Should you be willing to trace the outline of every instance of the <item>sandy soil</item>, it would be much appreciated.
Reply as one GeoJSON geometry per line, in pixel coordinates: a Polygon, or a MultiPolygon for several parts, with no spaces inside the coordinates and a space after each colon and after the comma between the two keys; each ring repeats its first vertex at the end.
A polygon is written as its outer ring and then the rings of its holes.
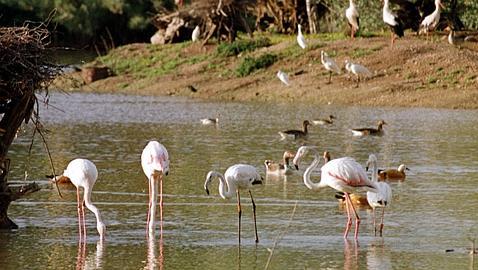
{"type": "MultiPolygon", "coordinates": [[[[62,87],[73,90],[151,95],[170,95],[185,96],[204,99],[255,101],[292,102],[308,102],[320,104],[332,104],[378,106],[423,107],[465,109],[478,109],[478,43],[470,43],[455,47],[447,43],[443,36],[435,36],[434,42],[426,41],[423,37],[409,36],[397,40],[394,47],[390,47],[389,39],[384,37],[362,38],[329,42],[318,40],[309,40],[310,47],[293,57],[284,57],[269,68],[241,78],[236,77],[225,71],[235,69],[242,57],[231,57],[224,63],[214,70],[204,68],[214,63],[202,62],[192,65],[180,67],[174,74],[166,75],[152,79],[135,79],[130,75],[115,76],[85,85],[81,83],[62,87]],[[373,72],[372,76],[363,80],[356,88],[355,77],[344,72],[332,76],[332,82],[328,84],[328,73],[320,63],[320,50],[328,52],[340,66],[344,66],[344,61],[348,59],[366,66],[373,72]],[[277,79],[276,74],[279,69],[286,71],[290,77],[291,86],[286,86],[277,79]]],[[[181,51],[181,58],[214,51],[214,46],[202,47],[198,44],[192,44],[181,51]]],[[[263,54],[265,51],[279,53],[294,45],[292,41],[288,41],[255,51],[253,54],[263,54]]],[[[140,49],[145,44],[135,44],[140,49]]]]}

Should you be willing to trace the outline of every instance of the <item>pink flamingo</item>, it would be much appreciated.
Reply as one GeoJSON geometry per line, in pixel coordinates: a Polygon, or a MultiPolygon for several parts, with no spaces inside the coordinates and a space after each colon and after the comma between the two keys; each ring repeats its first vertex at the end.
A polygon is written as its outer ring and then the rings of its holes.
{"type": "Polygon", "coordinates": [[[160,227],[162,233],[162,225],[163,215],[162,210],[163,206],[162,189],[163,174],[168,176],[169,170],[169,155],[167,149],[163,145],[156,141],[149,141],[143,151],[141,157],[141,163],[143,170],[149,181],[149,201],[147,221],[147,230],[150,235],[154,233],[156,210],[158,187],[158,183],[159,181],[160,205],[160,227]]]}
{"type": "Polygon", "coordinates": [[[321,178],[319,183],[313,183],[310,179],[311,172],[319,165],[320,160],[320,156],[316,148],[311,146],[301,146],[298,150],[293,162],[297,169],[301,158],[310,150],[314,151],[315,158],[311,165],[305,170],[303,177],[304,183],[310,190],[318,190],[324,187],[328,186],[336,190],[344,193],[347,212],[348,217],[343,238],[347,238],[347,236],[352,224],[352,219],[351,214],[355,215],[355,239],[358,238],[360,219],[353,205],[349,194],[361,190],[377,192],[377,188],[374,182],[369,180],[365,171],[360,164],[350,157],[346,157],[330,160],[321,169],[321,178]]]}
{"type": "Polygon", "coordinates": [[[105,237],[106,227],[102,220],[99,210],[91,203],[91,197],[92,189],[97,179],[98,173],[97,169],[94,163],[86,159],[73,159],[68,165],[62,176],[67,177],[77,189],[77,202],[78,210],[79,230],[80,240],[82,236],[86,240],[85,210],[84,205],[95,214],[97,221],[97,230],[102,241],[105,237]],[[80,202],[80,187],[82,187],[84,191],[84,196],[83,201],[80,202]]]}

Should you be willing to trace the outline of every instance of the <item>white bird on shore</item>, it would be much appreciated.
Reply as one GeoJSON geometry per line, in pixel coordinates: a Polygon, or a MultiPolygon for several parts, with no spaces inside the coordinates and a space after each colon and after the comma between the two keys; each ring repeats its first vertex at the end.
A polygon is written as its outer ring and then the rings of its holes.
{"type": "Polygon", "coordinates": [[[347,19],[347,21],[351,29],[351,38],[354,39],[355,35],[359,28],[359,14],[355,4],[354,4],[353,0],[349,0],[349,6],[346,10],[345,15],[347,19]]]}
{"type": "Polygon", "coordinates": [[[217,118],[203,118],[205,119],[200,119],[201,123],[204,125],[210,125],[214,124],[215,125],[219,123],[219,119],[217,118]]]}
{"type": "Polygon", "coordinates": [[[256,222],[256,206],[250,189],[255,185],[262,184],[262,178],[257,171],[255,167],[245,164],[236,164],[229,167],[226,171],[224,175],[215,171],[208,172],[204,186],[205,191],[209,196],[209,186],[213,179],[217,177],[220,181],[219,186],[219,194],[224,199],[228,199],[236,195],[237,197],[238,223],[238,239],[240,244],[241,238],[241,216],[242,214],[240,198],[240,190],[247,190],[250,196],[253,208],[253,215],[255,234],[255,242],[258,243],[259,241],[256,222]]]}
{"type": "Polygon", "coordinates": [[[440,7],[444,7],[440,0],[435,0],[435,8],[434,12],[425,17],[421,23],[420,27],[421,27],[426,34],[428,40],[428,36],[429,32],[434,30],[438,24],[440,19],[440,14],[441,12],[440,7]]]}
{"type": "Polygon", "coordinates": [[[290,86],[288,75],[288,74],[280,70],[277,72],[277,76],[285,85],[290,86]]]}
{"type": "Polygon", "coordinates": [[[301,25],[299,23],[298,28],[297,41],[299,45],[302,49],[305,49],[306,47],[306,42],[305,38],[302,33],[301,29],[301,25]]]}
{"type": "Polygon", "coordinates": [[[329,72],[329,77],[328,82],[330,85],[331,81],[332,72],[339,74],[341,73],[340,69],[336,63],[333,59],[329,57],[327,53],[323,51],[321,51],[321,61],[326,70],[330,71],[329,72]]]}
{"type": "Polygon", "coordinates": [[[371,181],[375,183],[378,192],[373,192],[367,191],[367,200],[369,204],[372,208],[373,216],[374,233],[376,237],[377,231],[375,213],[375,208],[382,208],[381,222],[380,224],[379,235],[382,236],[384,215],[385,207],[390,205],[392,198],[392,192],[391,188],[387,183],[383,182],[378,182],[378,175],[377,159],[374,154],[370,154],[367,162],[366,169],[368,169],[370,165],[372,169],[372,174],[371,181]]]}
{"type": "Polygon", "coordinates": [[[199,40],[200,34],[200,28],[198,24],[194,29],[192,33],[192,41],[195,42],[199,40]]]}
{"type": "Polygon", "coordinates": [[[362,65],[353,63],[348,60],[345,60],[345,69],[350,73],[354,73],[352,74],[356,75],[357,80],[357,84],[356,87],[360,86],[359,85],[360,77],[361,76],[367,77],[372,75],[372,72],[364,66],[362,65]]]}
{"type": "Polygon", "coordinates": [[[383,19],[384,23],[388,25],[390,27],[391,31],[391,47],[393,47],[395,40],[396,36],[400,37],[404,37],[404,32],[403,25],[401,21],[398,17],[397,14],[393,13],[392,12],[389,7],[389,0],[384,0],[383,13],[383,19]]]}

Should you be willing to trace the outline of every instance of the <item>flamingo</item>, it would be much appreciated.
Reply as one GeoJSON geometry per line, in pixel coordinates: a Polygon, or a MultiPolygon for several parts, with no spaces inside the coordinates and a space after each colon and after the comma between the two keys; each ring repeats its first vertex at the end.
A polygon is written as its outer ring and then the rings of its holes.
{"type": "Polygon", "coordinates": [[[404,28],[402,22],[397,16],[396,14],[392,13],[389,7],[389,0],[384,0],[383,13],[383,20],[386,24],[390,26],[391,32],[391,47],[393,47],[395,39],[395,36],[402,37],[404,36],[404,28]]]}
{"type": "Polygon", "coordinates": [[[297,41],[299,45],[302,49],[305,49],[306,47],[306,42],[305,38],[302,33],[301,29],[301,25],[299,24],[298,23],[298,28],[297,41]]]}
{"type": "Polygon", "coordinates": [[[224,199],[230,199],[235,193],[237,197],[238,221],[238,240],[240,244],[241,239],[240,235],[241,231],[241,217],[242,213],[240,199],[240,190],[248,190],[252,202],[253,210],[253,215],[255,235],[255,242],[258,243],[259,241],[256,222],[256,206],[250,189],[255,185],[262,184],[262,178],[257,171],[255,167],[245,164],[236,164],[231,166],[226,170],[224,175],[215,171],[209,171],[206,177],[206,180],[204,184],[204,189],[209,196],[209,185],[216,176],[220,180],[219,187],[219,194],[224,199]]]}
{"type": "Polygon", "coordinates": [[[62,176],[68,178],[77,189],[77,202],[78,210],[79,230],[80,240],[82,236],[86,240],[85,212],[84,205],[95,214],[97,221],[97,229],[101,240],[104,240],[106,231],[106,227],[102,220],[100,212],[93,204],[91,200],[92,189],[97,179],[98,173],[97,169],[94,163],[86,159],[74,159],[69,163],[62,176]],[[84,191],[83,201],[80,202],[80,186],[84,191]]]}
{"type": "Polygon", "coordinates": [[[392,192],[391,188],[387,183],[383,182],[378,182],[377,175],[378,171],[377,164],[377,159],[374,154],[370,154],[367,162],[366,169],[368,169],[370,165],[372,169],[372,174],[371,181],[375,183],[378,192],[373,192],[367,191],[367,200],[369,204],[372,208],[373,218],[374,231],[375,237],[377,234],[377,230],[375,212],[375,208],[382,208],[381,220],[379,233],[381,238],[383,229],[384,223],[383,224],[385,207],[391,204],[392,196],[392,192]]]}
{"type": "Polygon", "coordinates": [[[374,135],[382,135],[383,133],[383,125],[387,124],[384,120],[380,120],[377,124],[378,124],[377,128],[355,128],[351,130],[354,136],[374,135]]]}
{"type": "Polygon", "coordinates": [[[365,170],[353,159],[349,157],[345,157],[331,160],[321,167],[321,178],[319,183],[313,183],[310,179],[311,172],[320,164],[320,157],[315,147],[311,146],[301,146],[297,151],[297,153],[293,161],[294,165],[298,168],[298,165],[303,156],[306,155],[309,150],[313,151],[315,158],[311,165],[305,170],[303,177],[304,183],[310,190],[318,190],[324,187],[328,186],[336,190],[344,193],[346,203],[347,215],[348,217],[343,237],[346,239],[352,224],[352,219],[351,214],[355,215],[355,231],[354,238],[358,238],[360,219],[353,205],[349,194],[360,190],[364,190],[373,192],[377,192],[376,184],[368,179],[365,170]]]}
{"type": "Polygon", "coordinates": [[[304,120],[303,123],[303,130],[287,130],[279,132],[280,137],[281,135],[281,140],[283,140],[287,138],[289,136],[293,137],[295,139],[299,139],[299,138],[303,139],[307,137],[308,133],[308,127],[310,124],[311,123],[307,120],[304,120]]]}
{"type": "Polygon", "coordinates": [[[147,221],[147,230],[151,236],[154,233],[156,210],[158,187],[158,182],[159,180],[160,210],[160,227],[162,232],[162,225],[163,215],[162,211],[163,205],[163,193],[162,189],[163,175],[169,175],[169,155],[167,150],[163,145],[156,141],[149,141],[143,150],[141,157],[141,164],[144,172],[149,181],[148,185],[149,189],[149,199],[147,221]]]}
{"type": "Polygon", "coordinates": [[[198,24],[194,29],[192,33],[192,36],[191,37],[193,42],[195,42],[199,40],[200,34],[200,28],[198,24]]]}
{"type": "Polygon", "coordinates": [[[396,180],[401,181],[405,180],[406,176],[405,170],[410,170],[409,168],[404,165],[406,164],[402,164],[396,169],[378,170],[378,176],[380,180],[396,180]]]}
{"type": "Polygon", "coordinates": [[[288,75],[288,74],[280,70],[277,72],[277,76],[281,81],[282,82],[287,86],[290,86],[288,75]]]}
{"type": "Polygon", "coordinates": [[[283,163],[281,163],[275,162],[271,160],[265,160],[264,164],[265,164],[267,174],[284,175],[288,175],[293,173],[292,168],[289,163],[289,160],[295,156],[295,153],[290,151],[285,151],[283,155],[283,163]]]}
{"type": "Polygon", "coordinates": [[[353,1],[354,0],[349,0],[349,6],[346,10],[345,14],[348,23],[351,28],[351,38],[354,39],[355,35],[359,28],[359,14],[355,4],[353,1]]]}
{"type": "Polygon", "coordinates": [[[333,124],[333,119],[335,119],[337,118],[333,115],[329,115],[328,118],[324,119],[316,119],[312,120],[312,123],[315,125],[324,125],[333,124]]]}
{"type": "Polygon", "coordinates": [[[365,66],[358,64],[353,63],[348,60],[345,60],[345,68],[349,73],[353,73],[355,76],[356,74],[357,82],[356,88],[357,87],[359,86],[360,78],[361,74],[363,76],[371,76],[372,74],[365,66]]]}
{"type": "Polygon", "coordinates": [[[336,63],[333,59],[329,57],[327,53],[323,51],[321,51],[321,62],[327,71],[329,71],[329,75],[328,84],[332,83],[331,82],[332,71],[338,74],[342,73],[341,72],[340,69],[336,63]]]}
{"type": "Polygon", "coordinates": [[[435,10],[430,14],[424,18],[420,25],[422,29],[426,34],[428,40],[429,31],[433,31],[439,23],[441,10],[440,9],[441,6],[443,9],[443,5],[440,0],[435,0],[435,10]]]}

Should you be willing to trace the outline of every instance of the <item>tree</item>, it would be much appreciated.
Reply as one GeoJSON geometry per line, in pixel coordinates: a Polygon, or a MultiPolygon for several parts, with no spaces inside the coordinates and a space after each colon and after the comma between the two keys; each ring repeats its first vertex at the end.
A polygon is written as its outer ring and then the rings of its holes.
{"type": "Polygon", "coordinates": [[[35,131],[42,132],[38,121],[38,104],[36,93],[43,90],[47,94],[46,88],[60,70],[46,60],[46,45],[49,39],[49,33],[43,25],[31,28],[27,26],[23,27],[0,28],[0,111],[3,115],[0,120],[0,229],[10,229],[18,227],[9,218],[7,213],[10,203],[26,195],[39,190],[39,186],[35,183],[22,185],[17,187],[11,187],[8,181],[8,174],[11,161],[8,157],[8,151],[15,138],[17,132],[22,123],[32,121],[35,127],[35,131]]]}

